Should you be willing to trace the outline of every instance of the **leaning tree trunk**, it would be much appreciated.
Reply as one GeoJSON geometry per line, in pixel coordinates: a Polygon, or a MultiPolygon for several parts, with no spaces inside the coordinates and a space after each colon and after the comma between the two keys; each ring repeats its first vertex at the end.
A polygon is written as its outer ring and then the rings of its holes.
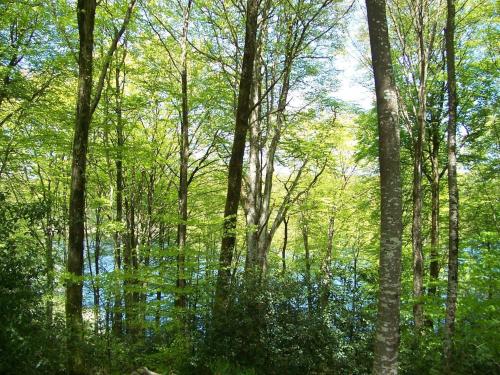
{"type": "Polygon", "coordinates": [[[379,136],[379,151],[381,203],[380,270],[379,268],[380,288],[378,310],[378,319],[376,332],[373,370],[373,374],[388,375],[398,374],[399,323],[402,232],[402,195],[400,169],[400,150],[397,97],[391,59],[386,13],[386,5],[385,0],[366,0],[371,50],[376,93],[379,136]]]}
{"type": "Polygon", "coordinates": [[[449,248],[448,271],[448,280],[445,323],[444,332],[444,345],[445,373],[449,374],[453,374],[453,341],[456,307],[458,283],[458,249],[459,235],[458,231],[459,217],[457,175],[456,144],[457,95],[456,90],[455,56],[454,37],[455,31],[455,5],[454,0],[447,0],[447,22],[445,39],[446,49],[447,78],[448,90],[448,179],[449,201],[449,248]]]}
{"type": "Polygon", "coordinates": [[[83,270],[84,236],[85,206],[85,174],[89,128],[92,115],[91,105],[93,37],[96,5],[96,0],[78,0],[77,13],[79,36],[79,72],[76,120],[73,143],[72,166],[69,208],[68,254],[67,269],[69,276],[66,286],[66,321],[68,332],[67,346],[68,350],[68,373],[73,374],[84,374],[83,342],[82,291],[83,284],[82,280],[83,270]]]}
{"type": "Polygon", "coordinates": [[[228,300],[231,275],[231,266],[236,240],[236,227],[238,207],[241,195],[243,160],[250,113],[250,98],[256,52],[257,20],[258,16],[259,0],[247,0],[246,17],[245,45],[239,89],[234,138],[229,165],[228,184],[224,215],[223,235],[220,255],[214,307],[214,316],[220,316],[224,313],[228,300]]]}

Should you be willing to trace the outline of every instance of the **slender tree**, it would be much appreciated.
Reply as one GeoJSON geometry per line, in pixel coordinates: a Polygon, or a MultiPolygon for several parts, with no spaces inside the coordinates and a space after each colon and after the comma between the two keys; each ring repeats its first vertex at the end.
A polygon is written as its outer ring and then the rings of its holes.
{"type": "Polygon", "coordinates": [[[385,0],[366,0],[371,51],[376,93],[379,136],[379,150],[381,206],[380,265],[379,269],[380,289],[378,307],[378,318],[375,342],[375,356],[373,366],[373,374],[393,375],[398,373],[399,323],[401,261],[402,233],[402,195],[400,169],[400,147],[398,121],[398,107],[388,32],[385,0]]]}
{"type": "Polygon", "coordinates": [[[445,323],[444,332],[444,347],[445,373],[449,374],[453,374],[453,340],[457,299],[458,279],[459,211],[457,176],[456,137],[457,99],[455,64],[455,4],[454,0],[447,0],[447,21],[445,37],[447,74],[448,104],[448,180],[449,202],[449,235],[448,280],[445,323]]]}
{"type": "Polygon", "coordinates": [[[105,57],[93,98],[92,97],[93,50],[94,46],[94,29],[96,6],[96,0],[79,0],[77,4],[77,15],[79,34],[79,51],[78,60],[79,70],[76,119],[73,142],[69,208],[68,251],[67,270],[69,275],[66,286],[66,322],[68,330],[68,351],[73,354],[68,356],[68,371],[72,374],[81,374],[84,370],[84,360],[82,351],[83,321],[82,315],[83,285],[82,281],[83,269],[85,210],[85,197],[86,181],[85,177],[89,130],[92,116],[99,102],[108,68],[117,45],[127,26],[136,0],[130,2],[124,19],[121,28],[117,30],[105,57]]]}
{"type": "Polygon", "coordinates": [[[73,144],[73,156],[69,208],[68,254],[67,267],[68,272],[71,276],[66,285],[66,322],[68,330],[68,373],[73,374],[84,374],[84,360],[82,348],[83,331],[82,308],[82,285],[84,242],[85,198],[85,175],[88,139],[89,130],[92,114],[91,108],[93,41],[96,4],[96,0],[78,0],[77,13],[80,46],[78,59],[79,71],[76,120],[73,144]]]}
{"type": "Polygon", "coordinates": [[[231,266],[236,240],[236,227],[238,207],[241,195],[243,160],[246,138],[251,110],[250,105],[250,99],[256,53],[257,21],[260,0],[247,0],[246,11],[246,26],[244,51],[239,88],[235,130],[229,166],[228,183],[224,215],[223,235],[219,263],[214,310],[216,316],[224,312],[227,302],[231,273],[231,266]]]}
{"type": "Polygon", "coordinates": [[[181,134],[179,188],[178,195],[179,223],[178,227],[177,242],[179,249],[177,261],[178,272],[177,283],[178,293],[176,297],[175,303],[177,307],[185,308],[187,305],[187,297],[184,290],[186,286],[185,267],[185,253],[187,230],[188,208],[188,173],[189,151],[189,117],[188,94],[188,74],[187,57],[189,17],[192,4],[192,0],[188,0],[187,4],[184,10],[183,21],[183,26],[181,44],[181,94],[182,98],[181,113],[181,134]]]}

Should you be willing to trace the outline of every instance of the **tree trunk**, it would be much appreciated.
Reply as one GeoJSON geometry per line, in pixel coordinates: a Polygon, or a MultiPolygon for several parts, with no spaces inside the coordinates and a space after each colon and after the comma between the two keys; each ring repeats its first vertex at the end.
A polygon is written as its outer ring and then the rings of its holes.
{"type": "Polygon", "coordinates": [[[413,205],[412,232],[413,268],[413,296],[414,300],[413,311],[415,329],[420,330],[423,324],[423,304],[422,300],[423,292],[423,251],[422,228],[422,209],[423,204],[422,181],[423,146],[425,137],[426,111],[426,92],[427,70],[427,55],[424,37],[424,4],[419,0],[417,14],[417,29],[419,48],[419,76],[418,99],[417,122],[415,131],[414,144],[413,195],[412,193],[413,205]]]}
{"type": "Polygon", "coordinates": [[[288,227],[289,217],[284,218],[284,236],[282,249],[281,253],[282,257],[282,271],[283,275],[285,274],[286,270],[286,252],[288,240],[288,227]]]}
{"type": "Polygon", "coordinates": [[[99,333],[99,318],[100,298],[100,294],[99,281],[98,277],[100,272],[100,263],[101,237],[101,216],[100,212],[101,208],[99,206],[96,210],[96,229],[94,249],[94,266],[95,270],[94,293],[94,318],[95,322],[94,331],[96,335],[99,333]]]}
{"type": "Polygon", "coordinates": [[[302,214],[302,223],[301,227],[303,239],[304,248],[305,252],[305,272],[304,281],[306,286],[307,292],[307,299],[308,313],[311,314],[313,307],[313,300],[311,280],[311,264],[310,255],[309,238],[309,234],[308,225],[304,214],[302,214]]]}
{"type": "MultiPolygon", "coordinates": [[[[53,302],[55,282],[54,273],[54,259],[53,250],[54,232],[54,228],[52,224],[52,200],[47,208],[46,221],[45,231],[46,253],[46,273],[47,277],[46,281],[47,291],[48,296],[47,297],[46,307],[47,323],[49,327],[52,327],[53,321],[53,310],[54,302],[53,302]]],[[[50,195],[50,189],[49,192],[50,195]]]]}
{"type": "Polygon", "coordinates": [[[189,126],[188,118],[189,112],[188,102],[187,71],[187,39],[189,23],[189,19],[192,0],[188,0],[187,6],[184,11],[184,18],[181,45],[181,90],[182,100],[180,160],[180,174],[178,199],[179,221],[177,239],[178,250],[177,263],[177,292],[175,300],[175,306],[182,308],[187,308],[187,297],[184,290],[186,286],[185,267],[185,251],[187,232],[188,206],[188,172],[189,150],[189,138],[188,134],[189,126]]]}
{"type": "Polygon", "coordinates": [[[259,264],[258,249],[259,237],[261,232],[259,227],[260,209],[262,196],[261,192],[262,186],[261,153],[261,147],[260,110],[261,106],[257,104],[260,99],[261,74],[260,69],[259,56],[260,48],[257,47],[258,51],[256,54],[256,61],[254,65],[254,73],[251,98],[251,105],[255,107],[251,113],[249,123],[250,134],[249,141],[249,159],[248,188],[246,204],[247,242],[247,254],[245,268],[246,272],[256,272],[255,267],[259,264]]]}
{"type": "Polygon", "coordinates": [[[380,266],[379,270],[380,286],[378,309],[378,319],[376,332],[373,369],[373,374],[379,375],[394,375],[398,373],[398,353],[400,337],[399,330],[399,325],[402,231],[402,196],[400,166],[400,150],[397,97],[392,66],[386,14],[386,7],[385,0],[366,0],[371,51],[376,93],[379,137],[379,151],[381,202],[380,266]]]}
{"type": "MultiPolygon", "coordinates": [[[[116,102],[115,106],[116,120],[117,154],[115,162],[116,170],[116,216],[115,220],[120,226],[123,221],[123,192],[124,188],[123,173],[123,150],[125,141],[123,129],[122,112],[122,107],[121,103],[123,91],[123,84],[120,83],[120,65],[117,65],[115,72],[115,98],[116,102]]],[[[122,325],[123,318],[122,309],[122,300],[121,287],[117,286],[114,298],[114,308],[113,325],[112,329],[115,336],[120,336],[123,330],[122,325]]],[[[117,272],[121,270],[122,251],[123,241],[122,228],[120,228],[114,233],[115,241],[114,268],[117,272]]]]}
{"type": "Polygon", "coordinates": [[[187,76],[187,40],[189,24],[189,16],[191,8],[192,0],[188,0],[187,6],[184,10],[184,22],[182,30],[181,51],[181,94],[182,98],[181,121],[181,135],[180,160],[179,183],[179,224],[177,228],[177,244],[179,251],[177,258],[177,293],[175,299],[175,306],[182,308],[187,308],[187,297],[185,292],[186,284],[185,268],[187,227],[188,209],[188,173],[189,151],[189,114],[188,99],[187,76]]]}
{"type": "Polygon", "coordinates": [[[237,214],[241,193],[242,174],[246,135],[248,127],[250,112],[250,98],[256,50],[257,21],[259,4],[259,0],[247,0],[246,17],[245,45],[239,89],[234,138],[229,165],[228,184],[224,216],[223,235],[219,263],[214,310],[215,316],[220,316],[224,313],[228,300],[231,275],[231,266],[236,240],[236,230],[237,214]]]}
{"type": "Polygon", "coordinates": [[[430,158],[432,170],[431,171],[431,241],[429,276],[430,285],[428,291],[429,295],[435,295],[437,291],[437,283],[439,276],[439,213],[440,203],[439,199],[440,187],[439,156],[439,148],[440,144],[439,139],[439,120],[437,120],[432,122],[432,145],[430,158]]]}
{"type": "Polygon", "coordinates": [[[459,198],[457,182],[456,137],[457,100],[456,85],[455,60],[455,4],[454,0],[447,0],[447,22],[445,39],[446,49],[447,78],[448,90],[448,179],[449,201],[449,248],[448,271],[448,280],[445,323],[444,332],[444,345],[445,373],[449,374],[453,374],[453,340],[457,298],[458,280],[459,210],[459,198]]]}
{"type": "Polygon", "coordinates": [[[333,247],[333,240],[335,232],[335,217],[331,216],[329,219],[328,231],[327,244],[327,249],[323,263],[322,268],[322,275],[321,290],[320,305],[321,311],[325,311],[328,305],[330,294],[331,270],[331,266],[333,247]]]}
{"type": "Polygon", "coordinates": [[[69,226],[67,271],[69,275],[66,286],[66,323],[68,331],[68,374],[84,374],[83,346],[82,287],[84,240],[85,203],[85,174],[87,154],[88,136],[92,113],[91,108],[92,70],[93,37],[96,5],[95,0],[78,0],[77,13],[79,36],[79,72],[76,120],[73,143],[72,166],[69,207],[69,226]]]}

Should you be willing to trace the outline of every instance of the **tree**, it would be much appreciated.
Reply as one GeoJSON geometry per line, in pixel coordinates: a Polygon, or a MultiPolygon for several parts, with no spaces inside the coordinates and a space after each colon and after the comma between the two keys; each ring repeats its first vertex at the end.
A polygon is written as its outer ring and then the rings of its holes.
{"type": "Polygon", "coordinates": [[[117,31],[108,50],[105,61],[100,73],[99,80],[92,100],[93,49],[94,45],[94,29],[96,6],[96,0],[79,0],[77,6],[77,13],[79,36],[79,53],[78,57],[79,73],[76,121],[73,143],[72,168],[69,207],[68,253],[67,270],[69,274],[66,289],[66,319],[69,332],[68,341],[68,350],[75,355],[68,357],[68,368],[70,373],[79,374],[84,373],[84,361],[81,344],[83,332],[82,309],[82,285],[84,241],[85,203],[85,173],[87,161],[88,137],[92,115],[98,105],[102,91],[106,74],[113,54],[122,35],[129,21],[136,0],[130,2],[121,28],[117,31]]]}
{"type": "Polygon", "coordinates": [[[257,22],[259,7],[259,0],[247,0],[245,28],[245,42],[238,96],[238,102],[236,114],[236,122],[229,166],[227,193],[224,214],[223,235],[221,248],[214,309],[214,313],[218,318],[224,313],[228,300],[232,261],[236,240],[236,226],[238,207],[240,202],[245,144],[250,114],[250,98],[256,52],[257,22]]]}
{"type": "Polygon", "coordinates": [[[402,194],[401,190],[398,115],[397,99],[392,65],[386,14],[386,5],[384,0],[366,0],[369,34],[376,94],[379,136],[379,155],[381,199],[380,270],[380,286],[377,327],[375,342],[375,355],[373,367],[373,374],[398,374],[400,284],[402,235],[402,194]]]}
{"type": "Polygon", "coordinates": [[[449,374],[453,373],[453,339],[455,320],[458,283],[458,263],[459,239],[458,224],[459,216],[457,176],[457,161],[456,157],[457,151],[456,139],[457,103],[457,97],[455,65],[455,4],[454,0],[447,0],[446,47],[447,84],[448,96],[448,174],[449,220],[448,269],[448,281],[446,307],[446,314],[444,332],[444,349],[445,373],[449,374]]]}
{"type": "Polygon", "coordinates": [[[82,282],[81,278],[83,270],[85,198],[85,172],[88,141],[88,134],[92,113],[91,107],[93,42],[96,5],[95,0],[79,0],[77,12],[80,39],[79,60],[79,75],[76,122],[73,145],[73,155],[69,210],[69,223],[68,256],[67,269],[73,280],[68,280],[66,288],[66,319],[69,332],[68,339],[68,351],[73,354],[68,357],[68,369],[70,374],[84,374],[84,359],[81,346],[83,333],[82,308],[82,282]]]}

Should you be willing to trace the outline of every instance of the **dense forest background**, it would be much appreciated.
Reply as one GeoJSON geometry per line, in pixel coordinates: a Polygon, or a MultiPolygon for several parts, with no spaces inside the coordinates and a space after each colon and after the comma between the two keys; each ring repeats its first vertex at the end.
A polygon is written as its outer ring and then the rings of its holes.
{"type": "MultiPolygon", "coordinates": [[[[372,372],[378,308],[381,224],[378,125],[365,3],[333,0],[129,0],[27,1],[1,0],[0,13],[0,374],[126,374],[142,366],[163,374],[363,374],[372,372]],[[342,61],[366,89],[369,108],[344,99],[346,83],[337,62],[342,61]]],[[[498,374],[500,370],[500,279],[498,67],[498,3],[491,0],[387,0],[387,19],[399,118],[402,202],[402,231],[400,319],[397,341],[400,374],[498,374]],[[450,107],[450,60],[456,65],[456,146],[459,201],[458,291],[454,316],[453,278],[449,278],[449,204],[450,107]]]]}

